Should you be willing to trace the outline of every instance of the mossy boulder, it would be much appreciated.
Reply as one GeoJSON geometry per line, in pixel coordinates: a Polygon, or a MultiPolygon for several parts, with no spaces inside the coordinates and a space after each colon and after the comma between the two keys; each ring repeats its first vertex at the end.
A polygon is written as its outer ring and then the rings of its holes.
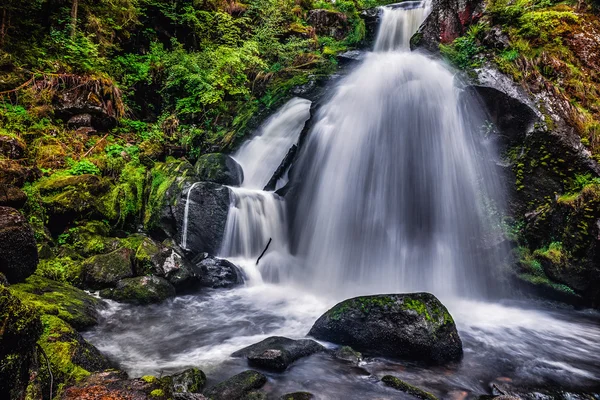
{"type": "MultiPolygon", "coordinates": [[[[63,320],[53,315],[42,315],[43,332],[38,342],[48,357],[53,376],[55,394],[61,391],[63,385],[67,385],[77,383],[90,376],[91,372],[99,371],[110,368],[112,364],[93,346],[86,341],[75,329],[63,320]]],[[[41,368],[40,373],[43,381],[46,388],[42,391],[48,393],[50,378],[46,369],[41,368]]]]}
{"type": "Polygon", "coordinates": [[[84,284],[94,289],[99,289],[116,285],[121,279],[128,278],[134,276],[132,261],[133,251],[127,248],[121,248],[110,253],[93,256],[84,261],[83,266],[83,278],[84,284]]]}
{"type": "Polygon", "coordinates": [[[54,315],[64,320],[74,327],[79,330],[89,328],[97,323],[98,313],[97,311],[101,304],[100,300],[79,289],[67,284],[62,283],[47,279],[37,275],[32,275],[23,283],[12,285],[9,287],[11,292],[26,304],[31,305],[45,314],[54,315]]]}
{"type": "Polygon", "coordinates": [[[316,321],[308,334],[318,339],[349,346],[365,353],[437,364],[458,361],[463,357],[462,344],[452,317],[442,303],[430,293],[414,293],[412,294],[393,294],[356,297],[339,303],[329,310],[316,321]]]}
{"type": "Polygon", "coordinates": [[[38,253],[33,230],[21,213],[15,209],[8,207],[0,207],[0,272],[4,274],[6,278],[9,282],[14,283],[22,281],[29,276],[34,273],[38,263],[38,253]]]}
{"type": "Polygon", "coordinates": [[[253,367],[262,368],[275,371],[283,371],[289,367],[292,363],[300,358],[308,356],[315,353],[325,351],[324,347],[313,340],[307,339],[293,340],[288,338],[276,336],[272,336],[262,341],[232,353],[232,357],[243,357],[247,358],[249,365],[253,367]]]}
{"type": "Polygon", "coordinates": [[[361,362],[362,358],[362,354],[356,351],[348,346],[342,346],[336,350],[333,354],[336,359],[351,363],[357,365],[361,362]]]}
{"type": "Polygon", "coordinates": [[[197,368],[190,368],[182,372],[174,375],[172,375],[173,383],[173,389],[175,394],[180,393],[200,393],[204,387],[206,383],[206,376],[203,371],[197,368]]]}
{"type": "Polygon", "coordinates": [[[189,271],[192,266],[182,254],[175,244],[166,245],[158,242],[148,237],[144,237],[136,250],[134,257],[134,264],[136,275],[154,275],[163,277],[170,281],[173,276],[177,275],[183,270],[189,271]]]}
{"type": "Polygon", "coordinates": [[[438,400],[434,395],[419,388],[415,386],[409,384],[403,381],[398,378],[391,375],[387,375],[382,378],[382,382],[387,386],[403,392],[407,394],[415,397],[422,400],[438,400]]]}
{"type": "Polygon", "coordinates": [[[140,276],[142,277],[126,278],[118,282],[115,288],[100,290],[100,296],[122,302],[137,304],[148,304],[159,303],[171,297],[175,297],[175,288],[166,280],[162,278],[154,276],[140,276]]]}
{"type": "Polygon", "coordinates": [[[247,370],[228,379],[205,391],[205,396],[212,400],[244,400],[256,390],[264,386],[267,381],[267,377],[257,371],[247,370]]]}
{"type": "Polygon", "coordinates": [[[0,284],[0,325],[2,329],[0,333],[0,398],[15,399],[22,398],[29,381],[29,369],[35,358],[35,348],[36,342],[42,332],[42,324],[37,310],[32,306],[22,302],[5,287],[0,284]]]}
{"type": "Polygon", "coordinates": [[[65,233],[67,245],[79,255],[85,258],[99,254],[105,254],[116,250],[120,247],[120,240],[114,237],[110,237],[110,228],[107,223],[100,221],[86,221],[70,229],[65,233]]]}
{"type": "Polygon", "coordinates": [[[294,392],[292,393],[288,393],[280,397],[279,400],[311,400],[315,398],[315,397],[312,393],[306,392],[294,392]]]}
{"type": "Polygon", "coordinates": [[[173,384],[171,377],[158,378],[153,376],[145,376],[135,379],[128,379],[127,374],[123,372],[114,370],[108,370],[92,374],[82,381],[73,386],[66,388],[60,397],[61,400],[104,399],[150,400],[166,400],[175,398],[172,390],[173,384]]]}
{"type": "Polygon", "coordinates": [[[72,258],[68,256],[63,257],[49,257],[41,260],[36,271],[37,275],[56,281],[64,283],[68,283],[79,287],[82,283],[82,272],[83,270],[82,261],[76,257],[72,258]]]}
{"type": "Polygon", "coordinates": [[[244,180],[242,167],[231,157],[222,153],[212,153],[203,155],[198,159],[194,167],[196,174],[201,181],[212,182],[232,186],[240,186],[244,180]]]}

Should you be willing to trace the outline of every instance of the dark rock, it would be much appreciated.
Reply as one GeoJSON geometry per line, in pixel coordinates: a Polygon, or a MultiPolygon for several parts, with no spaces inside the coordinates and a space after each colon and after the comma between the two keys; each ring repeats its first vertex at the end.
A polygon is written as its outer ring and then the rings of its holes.
{"type": "Polygon", "coordinates": [[[203,155],[199,158],[195,165],[195,171],[200,181],[210,182],[232,186],[238,186],[242,184],[244,178],[241,166],[231,157],[222,153],[212,153],[203,155]]]}
{"type": "Polygon", "coordinates": [[[97,255],[89,258],[83,262],[83,283],[92,288],[97,289],[115,285],[122,279],[134,276],[131,259],[133,252],[125,247],[107,254],[97,255]]]}
{"type": "Polygon", "coordinates": [[[205,391],[204,395],[213,400],[245,400],[249,394],[265,385],[267,378],[259,372],[251,370],[248,370],[234,376],[205,391]]]}
{"type": "Polygon", "coordinates": [[[279,398],[281,400],[310,400],[315,398],[315,397],[312,393],[306,392],[292,392],[294,393],[289,393],[284,395],[279,398]]]}
{"type": "Polygon", "coordinates": [[[105,99],[103,93],[99,93],[94,89],[100,87],[106,92],[107,87],[99,80],[97,85],[90,84],[91,82],[78,86],[69,90],[63,90],[55,97],[53,106],[56,117],[69,121],[74,116],[78,116],[84,114],[90,114],[90,123],[95,129],[105,130],[113,128],[117,125],[118,110],[113,101],[115,99],[105,99]]]}
{"type": "Polygon", "coordinates": [[[382,9],[379,7],[375,7],[362,11],[361,16],[365,23],[365,36],[362,42],[366,45],[371,45],[375,41],[378,30],[380,25],[381,19],[382,9]]]}
{"type": "Polygon", "coordinates": [[[174,393],[175,395],[183,393],[200,393],[204,387],[206,383],[206,376],[203,371],[196,368],[190,368],[182,372],[174,375],[173,374],[174,393]]]}
{"type": "Polygon", "coordinates": [[[91,114],[86,113],[84,114],[80,114],[72,116],[67,122],[67,126],[71,129],[76,129],[84,127],[91,127],[92,125],[92,118],[91,114]]]}
{"type": "Polygon", "coordinates": [[[9,282],[14,283],[22,281],[35,272],[38,262],[38,253],[33,230],[24,217],[19,211],[9,207],[0,207],[0,272],[4,274],[6,278],[9,282]]]}
{"type": "Polygon", "coordinates": [[[385,385],[406,393],[422,400],[438,400],[434,395],[419,388],[409,384],[391,375],[387,375],[382,378],[382,381],[385,385]]]}
{"type": "Polygon", "coordinates": [[[30,304],[43,313],[55,315],[67,322],[75,328],[81,330],[91,327],[97,323],[98,315],[97,309],[100,305],[101,301],[85,292],[72,286],[41,277],[36,274],[31,276],[23,283],[16,284],[11,286],[11,292],[26,304],[30,304]]]}
{"type": "Polygon", "coordinates": [[[411,39],[411,49],[420,48],[424,48],[434,53],[439,52],[439,43],[446,44],[450,43],[465,33],[470,25],[474,24],[482,17],[484,9],[484,2],[477,0],[434,0],[432,6],[432,11],[423,23],[416,34],[411,39]]]}
{"type": "Polygon", "coordinates": [[[0,184],[0,206],[3,206],[15,208],[22,208],[27,200],[27,195],[20,189],[14,186],[8,185],[0,184]]]}
{"type": "Polygon", "coordinates": [[[0,156],[0,184],[21,187],[27,182],[31,182],[40,177],[41,173],[36,166],[29,166],[25,160],[20,160],[2,159],[0,156]]]}
{"type": "Polygon", "coordinates": [[[483,42],[487,47],[492,48],[499,50],[503,50],[507,49],[510,45],[510,41],[508,35],[504,32],[500,26],[493,26],[486,32],[483,42]]]}
{"type": "Polygon", "coordinates": [[[223,239],[230,203],[230,189],[225,186],[209,182],[196,182],[181,193],[181,197],[175,209],[175,216],[177,223],[177,230],[176,239],[186,251],[196,254],[206,252],[214,255],[219,252],[223,239]],[[186,213],[186,207],[188,207],[187,220],[187,241],[183,244],[183,239],[185,235],[184,228],[186,213]]]}
{"type": "Polygon", "coordinates": [[[462,356],[462,343],[453,320],[444,305],[434,296],[428,293],[415,293],[413,294],[395,294],[358,297],[341,302],[328,311],[316,321],[308,334],[318,339],[350,346],[360,351],[380,355],[438,364],[460,360],[462,356]]]}
{"type": "Polygon", "coordinates": [[[214,288],[229,288],[243,283],[244,281],[242,273],[237,266],[227,260],[214,257],[204,254],[204,258],[196,264],[196,268],[200,270],[198,275],[200,286],[214,288]]]}
{"type": "Polygon", "coordinates": [[[358,365],[362,359],[362,354],[354,350],[348,346],[342,346],[333,353],[335,358],[341,360],[349,362],[353,364],[358,365]]]}
{"type": "Polygon", "coordinates": [[[344,38],[348,34],[351,27],[349,26],[346,15],[340,12],[323,9],[315,9],[309,11],[307,20],[308,24],[314,27],[317,35],[328,36],[334,37],[335,39],[340,40],[344,38]]]}
{"type": "Polygon", "coordinates": [[[24,304],[5,287],[0,284],[0,321],[2,321],[2,334],[0,334],[0,387],[0,398],[15,399],[24,398],[26,388],[29,381],[29,369],[35,357],[35,350],[36,342],[42,332],[42,325],[38,314],[35,308],[24,304]]]}
{"type": "Polygon", "coordinates": [[[233,357],[246,357],[250,366],[277,371],[283,371],[289,367],[293,362],[300,358],[308,356],[317,352],[325,351],[324,347],[313,340],[307,339],[294,340],[283,337],[273,336],[262,341],[237,351],[232,354],[233,357]]]}
{"type": "Polygon", "coordinates": [[[114,288],[105,289],[100,291],[100,296],[122,302],[137,304],[148,304],[159,303],[171,297],[175,297],[175,288],[166,280],[162,278],[154,276],[143,276],[139,277],[121,279],[114,288]]]}
{"type": "Polygon", "coordinates": [[[26,146],[23,140],[13,136],[0,135],[0,156],[10,159],[20,159],[25,156],[25,152],[26,146]]]}

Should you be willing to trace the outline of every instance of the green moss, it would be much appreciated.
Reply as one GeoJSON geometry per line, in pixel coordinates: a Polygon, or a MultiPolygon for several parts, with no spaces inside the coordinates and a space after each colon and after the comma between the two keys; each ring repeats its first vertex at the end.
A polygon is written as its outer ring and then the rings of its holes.
{"type": "Polygon", "coordinates": [[[422,400],[438,400],[434,395],[419,388],[401,380],[399,378],[389,375],[387,375],[382,378],[382,381],[385,385],[406,393],[422,400]]]}
{"type": "Polygon", "coordinates": [[[141,377],[141,379],[147,383],[155,383],[157,380],[157,378],[153,376],[149,375],[146,375],[141,377]]]}
{"type": "Polygon", "coordinates": [[[534,251],[534,256],[540,257],[548,260],[554,264],[558,265],[564,262],[566,258],[566,256],[563,251],[562,243],[558,242],[552,242],[550,245],[544,248],[540,249],[534,251]]]}
{"type": "Polygon", "coordinates": [[[151,390],[150,395],[152,397],[163,397],[165,394],[163,390],[161,389],[156,389],[152,391],[151,390]]]}
{"type": "Polygon", "coordinates": [[[73,259],[69,257],[58,257],[56,258],[41,260],[37,267],[36,274],[59,282],[68,283],[75,285],[81,284],[82,265],[81,261],[73,259]]]}
{"type": "Polygon", "coordinates": [[[407,309],[415,311],[420,315],[424,317],[428,321],[433,323],[433,319],[429,312],[425,303],[419,300],[410,298],[406,298],[404,301],[403,306],[406,310],[407,309]]]}
{"type": "Polygon", "coordinates": [[[144,203],[144,188],[146,176],[146,168],[137,162],[131,162],[126,165],[121,174],[119,181],[101,201],[101,209],[104,215],[111,220],[122,226],[129,222],[130,223],[134,222],[140,218],[144,203]]]}

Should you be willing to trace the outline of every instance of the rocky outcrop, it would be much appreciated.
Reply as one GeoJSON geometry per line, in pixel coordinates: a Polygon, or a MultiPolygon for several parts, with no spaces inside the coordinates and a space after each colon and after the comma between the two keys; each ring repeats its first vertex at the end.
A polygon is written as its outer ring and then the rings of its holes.
{"type": "Polygon", "coordinates": [[[331,36],[338,40],[341,40],[348,34],[350,27],[348,23],[346,15],[340,12],[323,9],[315,9],[309,11],[307,20],[308,24],[314,27],[317,35],[331,36]]]}
{"type": "Polygon", "coordinates": [[[209,182],[198,182],[191,185],[183,191],[175,209],[175,216],[177,223],[177,233],[175,237],[178,243],[193,255],[205,252],[215,255],[219,252],[222,242],[230,204],[230,189],[225,186],[209,182]],[[184,247],[184,237],[188,238],[184,247]]]}
{"type": "Polygon", "coordinates": [[[3,273],[9,282],[14,283],[22,281],[35,272],[38,262],[38,256],[34,233],[31,227],[20,212],[12,208],[6,207],[0,207],[0,273],[3,273]]]}
{"type": "Polygon", "coordinates": [[[283,337],[273,336],[262,341],[232,353],[232,357],[243,357],[247,359],[250,366],[253,367],[276,371],[283,371],[289,367],[292,363],[300,358],[305,357],[318,352],[325,351],[324,347],[313,340],[307,339],[294,340],[283,337]]]}
{"type": "Polygon", "coordinates": [[[132,251],[126,248],[122,248],[110,253],[93,256],[83,262],[83,283],[90,288],[99,289],[116,285],[119,280],[126,278],[133,277],[134,273],[131,259],[133,255],[132,251]]]}
{"type": "Polygon", "coordinates": [[[27,196],[22,190],[15,186],[9,185],[0,184],[0,206],[10,207],[15,208],[19,208],[23,207],[27,200],[27,196]]]}
{"type": "Polygon", "coordinates": [[[117,284],[115,288],[109,288],[100,291],[100,296],[122,302],[137,304],[150,304],[159,303],[171,297],[175,297],[175,288],[166,280],[162,278],[154,276],[139,276],[141,277],[128,278],[120,280],[117,284]]]}
{"type": "Polygon", "coordinates": [[[258,389],[265,385],[267,378],[259,372],[251,370],[248,370],[234,376],[205,391],[204,395],[213,400],[243,400],[249,398],[258,389]]]}
{"type": "Polygon", "coordinates": [[[209,153],[201,156],[195,164],[195,171],[200,181],[211,182],[231,186],[238,186],[242,184],[244,178],[241,166],[230,156],[222,153],[209,153]]]}
{"type": "Polygon", "coordinates": [[[308,334],[318,339],[349,346],[366,353],[438,364],[454,361],[459,361],[462,357],[462,343],[453,320],[444,305],[434,296],[428,293],[416,293],[414,294],[395,294],[358,297],[341,302],[329,310],[316,321],[308,334]]]}

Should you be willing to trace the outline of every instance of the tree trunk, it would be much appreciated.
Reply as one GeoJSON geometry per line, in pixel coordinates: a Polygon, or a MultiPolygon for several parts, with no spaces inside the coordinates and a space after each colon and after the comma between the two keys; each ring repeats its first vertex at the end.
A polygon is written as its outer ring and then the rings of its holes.
{"type": "Polygon", "coordinates": [[[0,48],[3,48],[5,41],[5,37],[7,29],[8,22],[7,21],[7,12],[6,8],[3,8],[2,17],[2,21],[0,27],[0,48]]]}
{"type": "Polygon", "coordinates": [[[72,39],[75,35],[76,31],[77,20],[78,6],[78,0],[73,0],[71,12],[71,35],[72,39]]]}

